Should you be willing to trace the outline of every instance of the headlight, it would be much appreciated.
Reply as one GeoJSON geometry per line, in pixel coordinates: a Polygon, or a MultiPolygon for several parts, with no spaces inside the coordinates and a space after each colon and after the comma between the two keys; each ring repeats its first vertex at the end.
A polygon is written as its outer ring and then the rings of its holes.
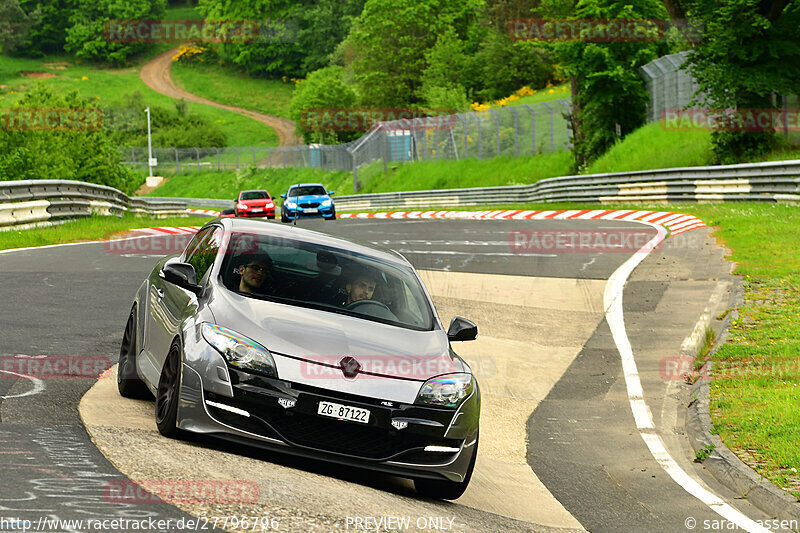
{"type": "Polygon", "coordinates": [[[247,204],[239,203],[237,204],[237,208],[241,210],[245,210],[248,209],[248,205],[247,204]]]}
{"type": "Polygon", "coordinates": [[[254,341],[232,330],[210,323],[204,323],[202,327],[202,335],[207,342],[222,354],[230,365],[244,369],[258,372],[271,377],[277,377],[277,372],[273,357],[267,349],[254,341]]]}
{"type": "Polygon", "coordinates": [[[328,207],[332,205],[332,200],[330,199],[329,199],[322,201],[320,205],[322,206],[320,207],[328,207]]]}
{"type": "Polygon", "coordinates": [[[296,203],[292,201],[288,201],[288,200],[284,202],[284,204],[285,206],[292,209],[296,208],[296,203]]]}
{"type": "Polygon", "coordinates": [[[431,379],[424,383],[421,388],[415,403],[419,404],[450,407],[455,407],[465,398],[472,393],[474,386],[472,374],[460,373],[441,376],[431,379]]]}

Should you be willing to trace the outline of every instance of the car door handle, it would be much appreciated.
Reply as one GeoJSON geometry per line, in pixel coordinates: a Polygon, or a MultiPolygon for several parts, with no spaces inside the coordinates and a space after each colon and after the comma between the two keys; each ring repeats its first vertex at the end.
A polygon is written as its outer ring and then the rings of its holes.
{"type": "Polygon", "coordinates": [[[164,291],[158,288],[155,288],[156,293],[159,299],[164,297],[164,291]]]}

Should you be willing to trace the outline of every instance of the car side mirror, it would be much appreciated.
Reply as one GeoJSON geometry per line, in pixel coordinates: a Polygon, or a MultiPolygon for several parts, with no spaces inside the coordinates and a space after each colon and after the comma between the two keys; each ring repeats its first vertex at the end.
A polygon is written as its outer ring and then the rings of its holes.
{"type": "Polygon", "coordinates": [[[451,341],[467,341],[476,339],[478,332],[477,326],[471,321],[461,317],[454,317],[451,322],[447,332],[448,339],[451,341]]]}
{"type": "Polygon", "coordinates": [[[335,191],[328,191],[328,195],[331,196],[335,194],[335,191]]]}
{"type": "Polygon", "coordinates": [[[195,269],[192,265],[188,263],[175,262],[165,265],[162,271],[163,276],[166,281],[197,294],[201,293],[202,287],[197,282],[195,269]]]}
{"type": "Polygon", "coordinates": [[[284,194],[286,193],[282,194],[279,196],[283,199],[286,199],[286,194],[284,194]]]}

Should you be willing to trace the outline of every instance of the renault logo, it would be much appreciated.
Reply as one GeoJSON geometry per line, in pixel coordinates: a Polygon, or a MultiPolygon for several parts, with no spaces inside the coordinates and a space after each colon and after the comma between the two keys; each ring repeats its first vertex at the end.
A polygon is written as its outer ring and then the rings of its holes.
{"type": "Polygon", "coordinates": [[[360,371],[361,367],[360,363],[354,358],[350,356],[347,356],[339,361],[339,366],[342,370],[343,374],[346,378],[355,378],[360,371]]]}

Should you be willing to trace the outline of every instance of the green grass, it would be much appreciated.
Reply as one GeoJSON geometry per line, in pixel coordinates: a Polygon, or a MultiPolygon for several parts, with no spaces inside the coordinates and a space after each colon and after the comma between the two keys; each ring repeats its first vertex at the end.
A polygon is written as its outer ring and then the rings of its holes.
{"type": "MultiPolygon", "coordinates": [[[[382,163],[379,161],[361,169],[359,175],[363,193],[510,185],[519,185],[536,181],[543,178],[563,175],[569,168],[569,152],[556,152],[535,157],[519,158],[499,158],[481,161],[469,159],[449,162],[425,162],[402,165],[390,165],[388,172],[384,173],[382,163]]],[[[151,192],[149,196],[232,199],[244,188],[265,188],[275,195],[285,192],[289,185],[302,182],[319,182],[343,195],[353,194],[353,175],[349,172],[286,168],[288,169],[260,169],[251,175],[251,170],[231,171],[202,171],[168,176],[164,184],[151,192]]]]}
{"type": "Polygon", "coordinates": [[[290,185],[306,182],[321,182],[329,189],[341,194],[347,194],[348,190],[352,190],[352,174],[344,172],[325,172],[315,169],[264,169],[252,173],[248,170],[237,172],[224,172],[208,171],[175,175],[167,178],[165,183],[150,193],[149,196],[225,199],[230,201],[237,196],[240,190],[251,189],[267,189],[272,196],[278,196],[286,191],[290,185]]]}
{"type": "Polygon", "coordinates": [[[275,80],[251,77],[230,66],[222,66],[218,64],[200,63],[189,64],[178,62],[173,64],[172,71],[173,80],[189,92],[220,103],[244,108],[275,116],[289,118],[289,106],[294,90],[294,83],[290,81],[275,80]]]}
{"type": "MultiPolygon", "coordinates": [[[[113,106],[118,104],[122,96],[137,91],[142,94],[146,105],[173,106],[173,99],[151,90],[140,80],[137,68],[109,69],[87,64],[78,64],[74,59],[61,56],[52,56],[42,59],[33,59],[10,57],[0,55],[0,83],[4,88],[0,87],[0,108],[9,108],[20,99],[24,91],[36,83],[43,83],[58,91],[74,90],[96,102],[98,106],[113,106]],[[22,76],[21,72],[46,72],[56,76],[40,79],[22,76]],[[64,69],[55,69],[44,63],[64,62],[71,63],[64,69]]],[[[227,136],[228,144],[232,146],[278,145],[278,139],[273,129],[256,121],[232,112],[201,104],[188,103],[189,110],[206,116],[221,127],[227,136]]]]}
{"type": "Polygon", "coordinates": [[[208,219],[203,217],[176,217],[168,218],[140,217],[129,214],[120,217],[96,215],[89,217],[73,220],[55,226],[22,230],[12,230],[0,232],[0,249],[8,249],[104,239],[126,230],[159,226],[189,226],[202,225],[208,219]]]}
{"type": "Polygon", "coordinates": [[[598,159],[586,169],[585,174],[591,174],[632,170],[643,170],[709,165],[712,159],[710,132],[665,131],[659,124],[653,123],[642,127],[633,132],[598,159]]]}

